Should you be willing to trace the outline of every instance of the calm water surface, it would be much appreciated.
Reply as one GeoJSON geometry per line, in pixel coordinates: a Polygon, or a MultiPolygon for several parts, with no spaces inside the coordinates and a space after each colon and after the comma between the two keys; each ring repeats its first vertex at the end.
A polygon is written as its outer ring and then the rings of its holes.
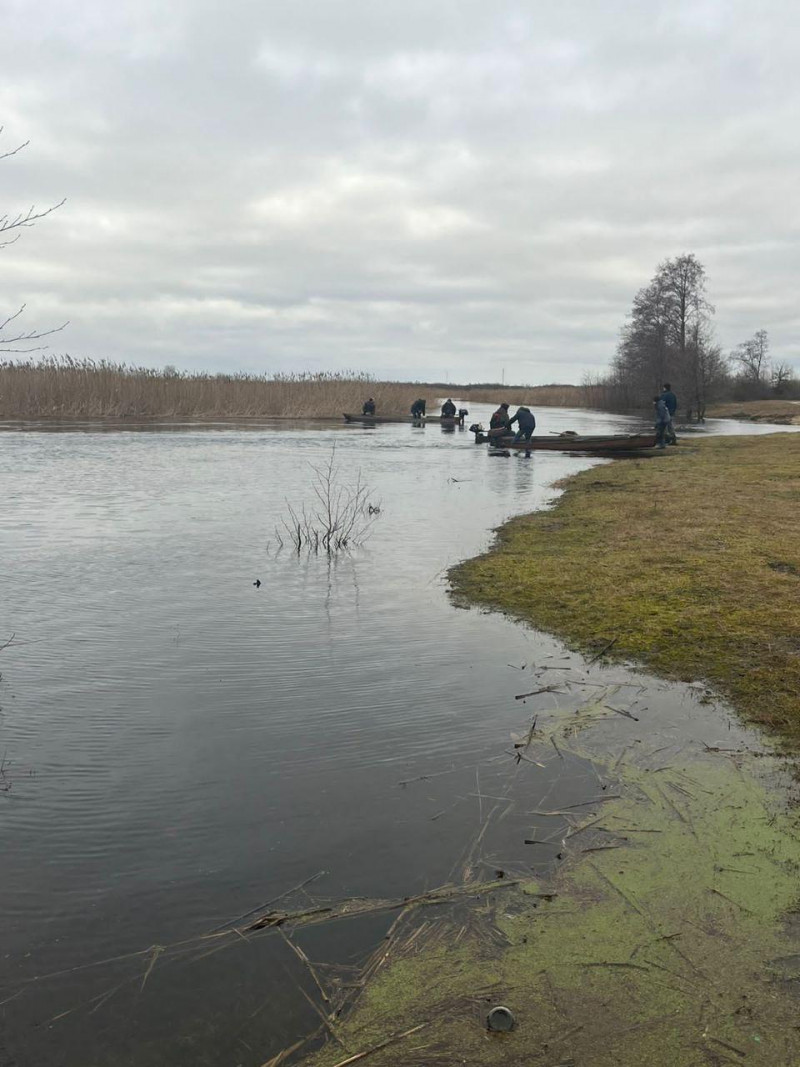
{"type": "MultiPolygon", "coordinates": [[[[521,664],[569,656],[558,644],[493,615],[454,609],[446,596],[445,569],[489,545],[493,526],[552,501],[551,483],[596,461],[554,453],[494,460],[465,433],[402,425],[363,429],[320,424],[315,430],[232,424],[124,432],[13,430],[0,434],[1,640],[16,635],[0,656],[0,755],[6,751],[11,792],[0,795],[0,1065],[84,1067],[221,1064],[256,1066],[318,1022],[296,987],[305,980],[285,942],[270,936],[213,953],[193,940],[314,876],[313,897],[411,895],[449,880],[478,824],[478,791],[490,792],[498,758],[522,715],[513,698],[521,664]],[[274,529],[286,505],[310,500],[311,465],[326,461],[334,444],[341,474],[350,481],[360,469],[382,511],[366,547],[333,560],[275,551],[274,529]],[[148,969],[152,956],[127,955],[186,940],[188,949],[148,969]]],[[[373,917],[304,933],[306,949],[321,961],[356,963],[384,932],[387,920],[373,917]]],[[[633,420],[598,413],[548,410],[540,414],[540,431],[621,432],[635,427],[633,420]]],[[[597,791],[589,769],[576,764],[537,781],[552,798],[597,791]]],[[[775,428],[715,423],[715,431],[767,432],[775,428]]]]}

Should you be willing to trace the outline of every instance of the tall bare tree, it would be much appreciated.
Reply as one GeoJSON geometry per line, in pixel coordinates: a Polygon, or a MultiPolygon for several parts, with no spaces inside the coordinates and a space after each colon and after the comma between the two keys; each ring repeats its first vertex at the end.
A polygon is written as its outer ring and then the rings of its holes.
{"type": "MultiPolygon", "coordinates": [[[[16,353],[40,350],[47,346],[37,345],[30,346],[30,342],[35,342],[60,331],[66,326],[66,322],[57,327],[45,330],[31,330],[19,329],[18,320],[25,310],[26,305],[22,304],[17,310],[7,315],[0,323],[0,352],[16,353]],[[27,346],[22,348],[11,347],[18,344],[27,346]]],[[[13,244],[20,238],[22,229],[30,227],[62,206],[65,200],[62,201],[43,210],[37,210],[35,206],[30,206],[27,210],[12,214],[0,214],[0,251],[13,244]]],[[[0,155],[0,161],[13,157],[29,145],[27,141],[0,155]]],[[[5,127],[0,126],[0,135],[5,127]]]]}
{"type": "Polygon", "coordinates": [[[769,379],[769,345],[768,334],[766,330],[762,329],[755,332],[752,338],[739,344],[730,354],[730,361],[737,371],[737,377],[752,387],[765,387],[769,379]]]}
{"type": "Polygon", "coordinates": [[[623,329],[612,367],[612,378],[622,384],[631,406],[642,406],[668,379],[684,397],[690,397],[698,411],[704,409],[709,390],[720,377],[721,364],[712,342],[710,317],[715,311],[705,296],[705,270],[692,253],[661,262],[651,282],[639,291],[634,299],[630,319],[623,329]]]}

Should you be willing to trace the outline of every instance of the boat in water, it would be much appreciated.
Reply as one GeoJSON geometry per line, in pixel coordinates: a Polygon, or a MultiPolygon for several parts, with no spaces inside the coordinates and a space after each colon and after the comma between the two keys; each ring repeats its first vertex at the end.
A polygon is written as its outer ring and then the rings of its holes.
{"type": "Polygon", "coordinates": [[[632,452],[654,448],[656,444],[656,433],[619,434],[586,436],[572,433],[555,434],[547,436],[533,436],[527,441],[515,442],[514,435],[508,435],[490,440],[485,430],[475,429],[475,444],[489,443],[494,447],[524,451],[543,450],[579,452],[632,452]]]}
{"type": "Polygon", "coordinates": [[[343,413],[345,421],[349,423],[372,426],[373,425],[388,423],[404,423],[418,426],[427,423],[435,423],[442,426],[456,426],[463,425],[468,411],[462,414],[450,417],[435,415],[417,417],[409,415],[369,415],[350,413],[343,413]]]}

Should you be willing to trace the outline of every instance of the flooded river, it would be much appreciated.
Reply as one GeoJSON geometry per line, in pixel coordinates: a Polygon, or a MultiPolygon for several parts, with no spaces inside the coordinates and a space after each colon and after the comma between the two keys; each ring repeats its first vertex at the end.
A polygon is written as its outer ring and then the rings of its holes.
{"type": "MultiPolygon", "coordinates": [[[[1,642],[15,638],[0,654],[0,755],[6,754],[0,806],[0,1067],[143,1067],[210,1064],[255,1067],[319,1022],[301,992],[296,957],[278,936],[212,949],[198,939],[311,879],[304,900],[403,897],[453,878],[501,766],[498,759],[524,715],[512,697],[528,679],[522,665],[570,662],[562,645],[497,616],[454,609],[446,593],[445,570],[489,545],[493,526],[554,500],[553,482],[598,461],[555,453],[492,459],[463,432],[395,424],[374,428],[235,423],[120,429],[13,427],[0,434],[1,642]],[[333,558],[277,551],[274,529],[287,506],[310,501],[312,465],[326,462],[334,445],[341,475],[351,481],[360,469],[380,513],[365,547],[333,558]]],[[[305,950],[322,963],[353,964],[372,948],[389,923],[383,915],[307,932],[305,950]]],[[[538,431],[619,432],[634,428],[633,420],[598,413],[544,410],[538,431]]],[[[591,767],[576,761],[539,781],[554,807],[598,789],[591,767]]],[[[716,431],[767,432],[776,428],[718,422],[716,431]]],[[[529,861],[545,867],[554,857],[546,850],[529,861]]],[[[500,863],[505,842],[498,839],[489,850],[500,863]]]]}

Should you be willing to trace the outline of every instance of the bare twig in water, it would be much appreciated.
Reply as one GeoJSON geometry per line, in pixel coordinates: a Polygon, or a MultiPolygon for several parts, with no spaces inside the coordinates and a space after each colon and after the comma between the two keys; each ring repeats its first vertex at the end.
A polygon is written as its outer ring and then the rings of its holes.
{"type": "Polygon", "coordinates": [[[262,1067],[278,1067],[295,1052],[322,1032],[323,1028],[321,1026],[312,1034],[300,1039],[290,1046],[282,1050],[275,1056],[260,1066],[262,1067]]]}
{"type": "MultiPolygon", "coordinates": [[[[281,521],[282,527],[298,555],[303,549],[315,554],[321,551],[330,554],[362,544],[368,537],[373,524],[380,512],[380,507],[370,503],[370,490],[364,483],[359,469],[353,483],[349,485],[342,482],[336,460],[335,444],[326,463],[311,467],[313,473],[311,487],[314,501],[307,509],[304,503],[298,511],[287,499],[285,516],[281,521]]],[[[276,538],[280,539],[279,529],[275,529],[276,538]]]]}
{"type": "Polygon", "coordinates": [[[564,692],[560,687],[564,683],[556,683],[551,685],[545,686],[529,692],[521,694],[515,696],[515,700],[523,700],[534,695],[538,695],[543,693],[564,692]]]}
{"type": "Polygon", "coordinates": [[[326,1004],[330,1004],[330,999],[318,976],[314,967],[303,949],[288,937],[281,928],[281,934],[285,942],[301,962],[305,965],[318,989],[323,1000],[326,1004]]]}
{"type": "Polygon", "coordinates": [[[610,641],[598,652],[591,659],[587,661],[587,665],[592,665],[611,649],[618,639],[617,636],[610,641]]]}
{"type": "Polygon", "coordinates": [[[334,1067],[347,1067],[347,1065],[357,1062],[390,1045],[400,1041],[429,1025],[426,1021],[401,1033],[392,1035],[388,1038],[370,1048],[338,1062],[334,1067]]]}
{"type": "Polygon", "coordinates": [[[140,988],[140,993],[144,988],[146,983],[152,971],[159,956],[164,950],[163,946],[157,944],[152,946],[152,955],[147,968],[144,974],[140,988]]]}
{"type": "Polygon", "coordinates": [[[628,711],[624,709],[620,709],[607,704],[603,705],[609,710],[618,714],[629,718],[636,722],[640,721],[639,718],[628,711]]]}
{"type": "Polygon", "coordinates": [[[208,932],[212,934],[223,929],[224,927],[231,926],[244,920],[257,912],[261,911],[280,900],[285,898],[303,889],[307,886],[329,872],[321,870],[293,887],[264,902],[244,913],[232,919],[225,921],[208,932]]]}

